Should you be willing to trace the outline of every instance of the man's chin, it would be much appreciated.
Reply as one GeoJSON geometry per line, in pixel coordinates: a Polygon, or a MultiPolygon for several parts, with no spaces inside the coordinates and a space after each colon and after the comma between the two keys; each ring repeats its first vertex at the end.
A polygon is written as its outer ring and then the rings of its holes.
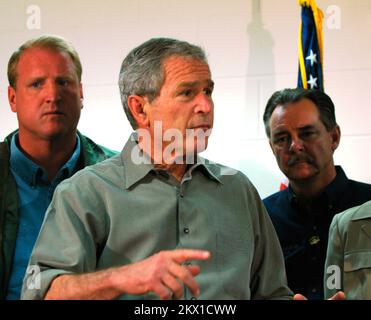
{"type": "Polygon", "coordinates": [[[285,173],[289,180],[299,180],[308,179],[316,175],[318,171],[315,166],[306,162],[299,162],[289,166],[289,167],[285,173]]]}
{"type": "Polygon", "coordinates": [[[311,178],[313,177],[318,173],[312,169],[313,170],[294,170],[290,171],[285,175],[287,176],[289,180],[297,181],[310,179],[311,178]]]}
{"type": "Polygon", "coordinates": [[[52,129],[44,130],[40,135],[46,140],[58,140],[64,138],[70,134],[72,134],[71,130],[66,130],[66,128],[50,128],[52,129]]]}

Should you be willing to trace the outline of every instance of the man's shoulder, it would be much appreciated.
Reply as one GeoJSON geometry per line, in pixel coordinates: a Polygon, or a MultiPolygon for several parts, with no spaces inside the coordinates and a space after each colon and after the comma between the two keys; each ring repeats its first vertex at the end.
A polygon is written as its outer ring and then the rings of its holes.
{"type": "Polygon", "coordinates": [[[64,187],[72,187],[74,186],[78,188],[80,187],[89,189],[92,185],[97,183],[99,181],[105,183],[116,180],[122,176],[122,168],[123,166],[120,153],[95,164],[87,166],[81,170],[77,172],[71,177],[63,181],[59,184],[57,188],[61,189],[64,187]],[[89,186],[89,188],[86,187],[89,186]]]}
{"type": "Polygon", "coordinates": [[[242,172],[238,170],[228,166],[218,163],[212,161],[208,159],[202,158],[201,158],[204,166],[216,177],[223,183],[223,181],[227,181],[229,182],[234,181],[238,181],[242,183],[246,183],[250,185],[252,185],[252,184],[248,177],[242,172]]]}
{"type": "MultiPolygon", "coordinates": [[[[0,184],[4,184],[9,182],[10,181],[6,179],[9,175],[11,176],[9,169],[10,157],[10,142],[9,137],[11,137],[11,135],[10,135],[6,137],[4,141],[0,142],[0,184]]],[[[1,195],[2,191],[0,189],[0,197],[1,195]]]]}
{"type": "Polygon", "coordinates": [[[363,182],[349,179],[348,182],[348,186],[353,190],[360,192],[362,192],[370,196],[371,196],[371,184],[370,184],[363,182]]]}
{"type": "Polygon", "coordinates": [[[358,206],[350,208],[336,215],[335,216],[332,222],[332,225],[336,225],[341,234],[347,233],[350,226],[352,222],[355,222],[354,226],[359,226],[355,228],[357,229],[361,226],[364,226],[364,220],[371,220],[371,201],[370,201],[358,206]],[[360,224],[356,221],[362,221],[360,224]]]}
{"type": "Polygon", "coordinates": [[[0,142],[0,157],[3,158],[9,158],[10,155],[9,150],[9,146],[7,142],[8,141],[4,141],[0,142]]]}
{"type": "Polygon", "coordinates": [[[0,156],[4,158],[5,157],[10,157],[10,146],[13,135],[17,133],[18,131],[18,129],[5,136],[4,141],[1,141],[0,144],[0,156]]]}
{"type": "Polygon", "coordinates": [[[287,194],[288,190],[286,189],[279,191],[268,196],[263,199],[263,203],[266,205],[275,205],[279,202],[283,201],[287,199],[287,194]]]}
{"type": "Polygon", "coordinates": [[[363,204],[349,209],[340,214],[341,218],[346,222],[346,220],[353,221],[364,219],[370,219],[371,217],[371,201],[368,201],[363,204]]]}
{"type": "Polygon", "coordinates": [[[119,152],[110,149],[106,147],[99,144],[98,144],[88,137],[78,132],[78,136],[80,137],[82,149],[85,165],[91,165],[99,162],[114,156],[118,154],[119,152]]]}
{"type": "Polygon", "coordinates": [[[263,203],[265,207],[273,222],[277,220],[287,219],[287,217],[288,213],[292,210],[289,199],[288,189],[284,189],[284,190],[279,191],[263,199],[263,203]]]}

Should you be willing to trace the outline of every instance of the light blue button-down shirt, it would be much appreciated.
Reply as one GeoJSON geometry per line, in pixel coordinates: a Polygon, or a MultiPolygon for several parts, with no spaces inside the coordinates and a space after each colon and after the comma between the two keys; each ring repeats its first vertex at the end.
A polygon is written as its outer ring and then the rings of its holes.
{"type": "Polygon", "coordinates": [[[45,215],[46,210],[50,203],[56,186],[63,180],[73,175],[76,171],[81,149],[80,140],[78,136],[75,150],[70,158],[58,172],[53,181],[49,182],[47,172],[26,156],[18,147],[18,135],[14,135],[11,142],[10,170],[14,177],[17,185],[17,191],[19,202],[19,211],[20,217],[12,269],[6,299],[19,299],[24,275],[27,267],[28,261],[45,215]]]}

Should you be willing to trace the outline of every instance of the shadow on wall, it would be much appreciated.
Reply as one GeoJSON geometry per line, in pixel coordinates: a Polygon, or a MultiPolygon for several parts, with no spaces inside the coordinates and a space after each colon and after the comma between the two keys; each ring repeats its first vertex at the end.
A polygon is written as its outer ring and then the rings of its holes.
{"type": "MultiPolygon", "coordinates": [[[[263,0],[251,0],[251,20],[247,26],[247,33],[249,44],[246,85],[246,113],[251,116],[246,121],[246,126],[250,126],[256,129],[251,138],[265,138],[265,131],[262,117],[266,102],[261,100],[265,97],[264,93],[273,93],[275,90],[275,66],[273,50],[274,46],[273,36],[264,26],[261,7],[263,0]],[[256,121],[255,125],[250,121],[256,121]]],[[[275,161],[272,158],[272,164],[268,164],[260,159],[250,159],[247,161],[241,159],[238,165],[247,175],[258,189],[262,198],[278,191],[281,174],[277,170],[275,161]]],[[[267,139],[262,139],[260,143],[268,143],[267,139]]]]}
{"type": "Polygon", "coordinates": [[[262,114],[264,112],[259,109],[265,107],[266,101],[262,101],[262,93],[272,93],[275,89],[275,68],[273,51],[274,41],[271,34],[265,27],[262,19],[261,6],[262,0],[251,0],[251,20],[247,27],[247,34],[249,42],[249,49],[247,69],[246,98],[247,104],[246,108],[248,109],[247,114],[251,115],[255,114],[254,121],[258,121],[257,130],[255,134],[258,137],[260,133],[265,131],[258,129],[263,127],[262,114]]]}
{"type": "Polygon", "coordinates": [[[272,83],[274,84],[274,80],[273,76],[275,71],[274,64],[274,58],[273,53],[274,41],[270,32],[264,28],[261,11],[261,0],[252,0],[252,18],[247,27],[247,32],[249,39],[249,49],[248,66],[247,75],[249,76],[270,75],[272,79],[272,83]]]}

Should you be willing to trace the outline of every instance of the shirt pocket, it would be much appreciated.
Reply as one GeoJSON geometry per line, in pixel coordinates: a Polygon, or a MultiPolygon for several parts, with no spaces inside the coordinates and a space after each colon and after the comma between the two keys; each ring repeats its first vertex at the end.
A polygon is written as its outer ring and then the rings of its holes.
{"type": "Polygon", "coordinates": [[[371,269],[371,250],[367,250],[369,251],[362,251],[346,253],[345,255],[344,262],[344,271],[347,272],[352,272],[357,271],[363,269],[371,269]]]}
{"type": "Polygon", "coordinates": [[[344,259],[344,289],[347,299],[371,299],[371,249],[366,251],[361,251],[346,253],[344,259]]]}

